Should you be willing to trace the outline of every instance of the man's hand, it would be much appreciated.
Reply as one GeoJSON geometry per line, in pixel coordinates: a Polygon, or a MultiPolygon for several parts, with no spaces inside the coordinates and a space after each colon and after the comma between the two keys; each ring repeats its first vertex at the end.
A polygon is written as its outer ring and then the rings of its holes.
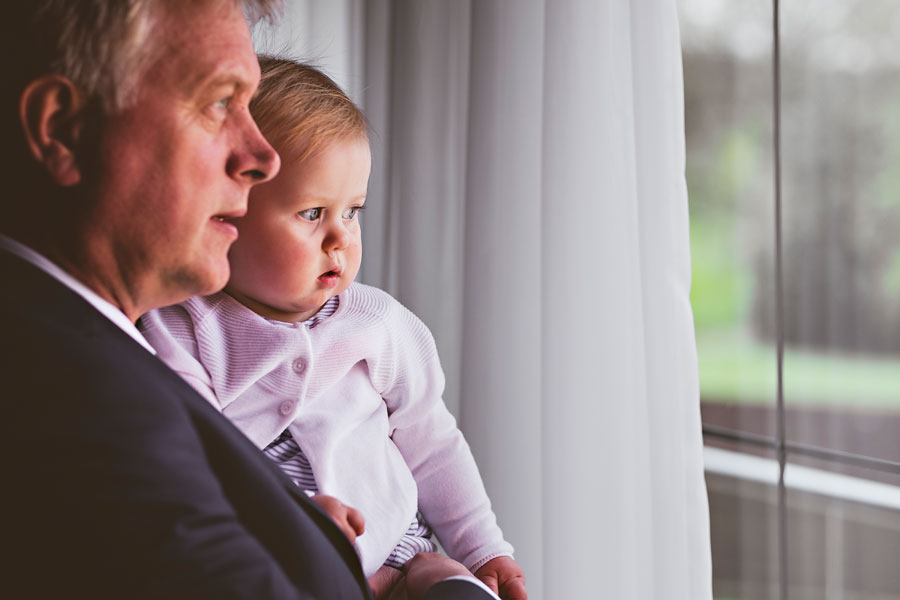
{"type": "Polygon", "coordinates": [[[418,553],[402,567],[405,572],[404,577],[393,587],[389,600],[421,600],[427,591],[436,583],[452,576],[459,575],[472,575],[462,564],[438,553],[418,553]]]}
{"type": "Polygon", "coordinates": [[[504,600],[527,600],[527,596],[523,571],[511,557],[501,556],[490,560],[482,566],[475,572],[475,576],[488,586],[504,600]]]}
{"type": "Polygon", "coordinates": [[[404,576],[403,572],[395,568],[386,565],[379,568],[377,572],[368,578],[369,585],[376,600],[384,600],[390,598],[390,600],[405,600],[405,596],[401,596],[391,595],[392,590],[396,587],[398,582],[402,580],[404,576]]]}
{"type": "Polygon", "coordinates": [[[360,535],[364,532],[364,520],[360,512],[353,508],[345,505],[335,497],[321,494],[311,496],[311,500],[315,501],[331,518],[348,538],[352,545],[355,541],[356,537],[360,535]]]}

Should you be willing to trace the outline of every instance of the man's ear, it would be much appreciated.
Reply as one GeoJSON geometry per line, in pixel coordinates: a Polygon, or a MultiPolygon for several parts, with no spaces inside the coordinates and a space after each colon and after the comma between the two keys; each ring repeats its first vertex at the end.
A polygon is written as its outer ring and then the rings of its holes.
{"type": "Polygon", "coordinates": [[[25,88],[20,97],[19,114],[29,151],[38,162],[43,165],[53,180],[60,186],[73,186],[81,181],[82,174],[76,154],[77,143],[81,131],[83,102],[82,95],[71,80],[60,75],[48,74],[34,80],[25,88]]]}

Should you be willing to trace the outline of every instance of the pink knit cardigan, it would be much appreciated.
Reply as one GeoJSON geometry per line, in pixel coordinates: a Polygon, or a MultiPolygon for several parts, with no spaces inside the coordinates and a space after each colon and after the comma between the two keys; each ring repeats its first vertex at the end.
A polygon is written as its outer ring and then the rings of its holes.
{"type": "Polygon", "coordinates": [[[264,447],[288,428],[310,462],[320,492],[334,496],[363,512],[367,531],[356,541],[366,575],[371,575],[385,561],[419,508],[449,554],[473,571],[493,557],[512,554],[512,547],[503,539],[469,448],[442,400],[444,379],[431,333],[417,317],[382,290],[356,283],[339,297],[338,311],[313,328],[268,320],[247,309],[225,293],[193,298],[181,304],[154,311],[140,319],[144,333],[162,359],[216,406],[259,447],[264,447]]]}

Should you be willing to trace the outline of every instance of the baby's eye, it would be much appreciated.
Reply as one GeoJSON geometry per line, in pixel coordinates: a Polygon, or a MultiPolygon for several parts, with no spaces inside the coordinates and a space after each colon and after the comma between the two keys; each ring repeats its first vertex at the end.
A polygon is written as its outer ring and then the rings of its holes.
{"type": "Polygon", "coordinates": [[[352,220],[357,217],[360,212],[364,210],[364,206],[354,206],[349,208],[343,213],[342,217],[346,220],[352,220]]]}
{"type": "Polygon", "coordinates": [[[299,212],[298,215],[301,219],[312,222],[317,221],[321,216],[323,209],[320,207],[303,210],[299,212]]]}

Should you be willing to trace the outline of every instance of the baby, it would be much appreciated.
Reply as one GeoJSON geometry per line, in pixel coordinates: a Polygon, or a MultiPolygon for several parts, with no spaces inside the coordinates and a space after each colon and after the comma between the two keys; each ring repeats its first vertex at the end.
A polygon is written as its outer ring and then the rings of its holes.
{"type": "Polygon", "coordinates": [[[366,122],[361,112],[333,81],[316,69],[287,60],[261,57],[261,86],[249,110],[283,160],[277,178],[252,190],[247,215],[233,221],[240,234],[229,254],[231,277],[223,292],[152,312],[140,319],[144,332],[161,357],[272,458],[329,513],[356,546],[376,597],[386,597],[400,577],[402,565],[417,553],[433,551],[432,529],[447,552],[505,599],[526,599],[523,575],[499,529],[470,450],[441,398],[444,380],[432,335],[418,318],[382,290],[353,282],[362,260],[359,213],[363,210],[371,164],[366,122]]]}

